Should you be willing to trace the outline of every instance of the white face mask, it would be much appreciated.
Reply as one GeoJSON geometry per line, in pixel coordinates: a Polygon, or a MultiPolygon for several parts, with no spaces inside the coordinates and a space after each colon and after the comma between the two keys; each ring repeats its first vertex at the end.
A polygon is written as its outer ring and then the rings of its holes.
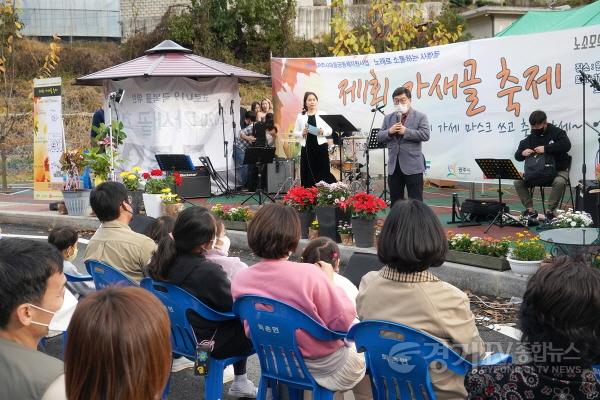
{"type": "Polygon", "coordinates": [[[224,236],[219,239],[220,244],[218,244],[215,248],[219,250],[225,254],[226,255],[228,255],[231,243],[229,238],[226,236],[224,236]]]}
{"type": "Polygon", "coordinates": [[[78,249],[76,244],[73,248],[73,253],[64,259],[70,262],[74,261],[76,258],[78,253],[78,249]]]}
{"type": "Polygon", "coordinates": [[[62,332],[66,331],[78,302],[76,298],[72,295],[70,291],[65,290],[64,300],[60,309],[55,312],[50,311],[33,304],[28,304],[32,307],[52,315],[52,317],[49,324],[42,323],[32,320],[31,323],[37,325],[47,327],[49,330],[62,332]]]}
{"type": "Polygon", "coordinates": [[[407,104],[403,104],[399,103],[401,104],[396,105],[396,111],[403,114],[407,112],[409,108],[409,105],[407,104]]]}

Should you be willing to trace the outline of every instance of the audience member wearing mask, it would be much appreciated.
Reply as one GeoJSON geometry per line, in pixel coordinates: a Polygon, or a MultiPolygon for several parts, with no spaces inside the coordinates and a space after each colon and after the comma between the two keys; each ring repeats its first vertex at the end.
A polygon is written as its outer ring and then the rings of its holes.
{"type": "MultiPolygon", "coordinates": [[[[78,234],[76,230],[70,227],[60,227],[51,230],[48,236],[48,242],[56,247],[60,251],[63,258],[63,273],[75,276],[82,276],[87,275],[80,272],[78,268],[73,263],[77,257],[78,251],[77,242],[78,244],[78,234]]],[[[68,282],[67,286],[71,292],[78,298],[89,294],[95,290],[95,284],[91,281],[85,281],[83,282],[68,282]]]]}
{"type": "MultiPolygon", "coordinates": [[[[165,237],[160,240],[158,247],[148,267],[150,275],[154,280],[167,282],[178,286],[187,291],[212,309],[222,312],[231,312],[233,305],[230,282],[221,266],[207,259],[206,253],[214,247],[217,240],[217,218],[204,207],[189,207],[178,215],[171,237],[165,237]]],[[[221,322],[208,321],[191,312],[189,318],[198,342],[214,340],[214,348],[210,356],[218,359],[248,355],[252,352],[252,344],[245,334],[241,323],[238,319],[221,322]]],[[[234,364],[234,380],[229,390],[229,396],[255,398],[258,391],[246,375],[246,358],[234,364]]]]}
{"type": "Polygon", "coordinates": [[[217,238],[214,247],[206,252],[206,258],[215,263],[220,265],[230,281],[232,280],[236,273],[244,269],[249,268],[247,264],[241,261],[239,257],[229,257],[230,240],[227,236],[225,226],[221,220],[216,220],[217,228],[217,238]]]}
{"type": "Polygon", "coordinates": [[[144,270],[156,249],[156,243],[147,236],[135,232],[128,226],[133,217],[133,209],[129,201],[127,190],[123,184],[118,182],[104,182],[91,191],[90,198],[90,204],[97,217],[102,223],[90,240],[84,256],[85,261],[91,259],[103,262],[121,271],[137,282],[142,279],[144,270]]]}
{"type": "MultiPolygon", "coordinates": [[[[63,271],[63,260],[58,250],[48,243],[33,240],[4,238],[0,242],[0,399],[36,400],[66,400],[63,367],[62,361],[37,351],[38,343],[46,336],[63,306],[66,280],[63,271]]],[[[66,327],[52,326],[65,331],[66,327]]]]}

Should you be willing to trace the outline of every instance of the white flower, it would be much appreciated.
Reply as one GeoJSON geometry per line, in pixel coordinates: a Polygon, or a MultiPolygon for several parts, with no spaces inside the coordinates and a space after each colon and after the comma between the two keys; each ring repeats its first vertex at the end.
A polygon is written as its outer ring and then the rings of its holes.
{"type": "Polygon", "coordinates": [[[339,203],[340,200],[339,199],[335,199],[334,201],[336,204],[339,203]]]}
{"type": "Polygon", "coordinates": [[[577,223],[573,221],[573,223],[572,221],[570,225],[573,227],[576,227],[577,225],[577,223]]]}
{"type": "Polygon", "coordinates": [[[331,199],[332,197],[331,193],[330,195],[329,193],[327,196],[328,199],[331,199]]]}
{"type": "Polygon", "coordinates": [[[343,196],[338,200],[343,201],[345,201],[345,197],[343,196]]]}

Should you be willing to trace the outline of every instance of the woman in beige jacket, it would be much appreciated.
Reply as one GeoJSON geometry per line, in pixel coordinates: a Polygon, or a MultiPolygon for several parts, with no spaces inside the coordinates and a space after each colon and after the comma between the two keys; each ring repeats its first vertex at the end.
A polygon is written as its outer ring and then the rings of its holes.
{"type": "MultiPolygon", "coordinates": [[[[440,223],[431,209],[421,201],[407,200],[395,204],[385,221],[378,246],[378,258],[386,265],[380,270],[367,273],[362,279],[357,300],[357,310],[360,320],[384,320],[406,325],[437,337],[467,359],[475,360],[483,356],[484,346],[474,322],[474,317],[470,309],[467,295],[459,289],[445,282],[441,281],[429,271],[429,267],[439,267],[444,262],[448,249],[445,235],[440,223]]],[[[455,374],[448,370],[437,370],[430,368],[431,378],[438,399],[464,399],[467,394],[463,382],[464,377],[455,374]]]]}

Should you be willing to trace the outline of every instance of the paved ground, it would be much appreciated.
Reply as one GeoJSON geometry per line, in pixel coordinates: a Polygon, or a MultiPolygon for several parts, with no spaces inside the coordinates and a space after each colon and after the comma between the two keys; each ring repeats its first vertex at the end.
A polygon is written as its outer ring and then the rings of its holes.
{"type": "MultiPolygon", "coordinates": [[[[490,351],[501,351],[513,354],[514,358],[518,360],[519,348],[516,340],[512,337],[497,332],[498,329],[508,329],[511,335],[510,327],[515,321],[515,310],[506,299],[494,298],[474,295],[472,299],[472,306],[478,321],[480,335],[488,346],[490,351]],[[495,319],[504,323],[501,327],[490,325],[495,319]]],[[[182,400],[202,398],[203,378],[194,376],[191,370],[185,370],[172,375],[171,392],[169,398],[182,400]]],[[[2,225],[2,235],[28,235],[42,237],[47,235],[47,230],[26,227],[17,225],[2,225]]],[[[259,377],[259,368],[256,356],[252,356],[248,363],[248,376],[257,384],[259,377]]],[[[53,338],[48,340],[46,351],[53,356],[60,357],[60,338],[53,338]]],[[[241,257],[245,262],[251,265],[257,261],[254,255],[233,250],[237,256],[241,257]]],[[[80,242],[78,259],[74,262],[83,270],[82,256],[85,250],[85,245],[80,242]]],[[[82,238],[89,238],[90,233],[83,233],[82,238]]],[[[230,384],[225,384],[225,394],[230,384]]],[[[230,398],[226,394],[225,399],[230,398]]]]}
{"type": "MultiPolygon", "coordinates": [[[[480,226],[460,228],[455,225],[448,225],[452,214],[452,193],[457,193],[461,202],[470,197],[470,187],[465,184],[457,184],[456,188],[437,188],[433,186],[424,187],[424,199],[427,204],[432,207],[446,230],[451,230],[458,233],[469,233],[476,236],[484,236],[483,232],[487,226],[487,222],[480,226]]],[[[19,187],[13,194],[0,194],[0,211],[24,211],[42,215],[53,215],[58,213],[48,211],[48,201],[39,201],[33,200],[33,191],[19,187]]],[[[238,204],[247,199],[249,195],[237,195],[235,196],[216,196],[206,199],[193,199],[189,202],[210,207],[216,203],[233,204],[238,204]]],[[[502,187],[504,195],[503,199],[507,204],[513,214],[517,214],[523,209],[510,182],[504,182],[502,187]]],[[[475,184],[475,198],[479,199],[498,200],[497,185],[489,184],[475,184]]],[[[499,238],[510,235],[525,229],[518,226],[501,228],[495,227],[488,232],[487,236],[499,238]]],[[[537,209],[542,209],[538,190],[534,199],[537,209]]],[[[380,183],[376,183],[374,193],[381,193],[380,183]]],[[[565,202],[569,201],[569,192],[565,196],[565,202]]],[[[571,207],[570,203],[565,203],[564,208],[571,207]]],[[[245,204],[252,205],[254,199],[245,204]]]]}

